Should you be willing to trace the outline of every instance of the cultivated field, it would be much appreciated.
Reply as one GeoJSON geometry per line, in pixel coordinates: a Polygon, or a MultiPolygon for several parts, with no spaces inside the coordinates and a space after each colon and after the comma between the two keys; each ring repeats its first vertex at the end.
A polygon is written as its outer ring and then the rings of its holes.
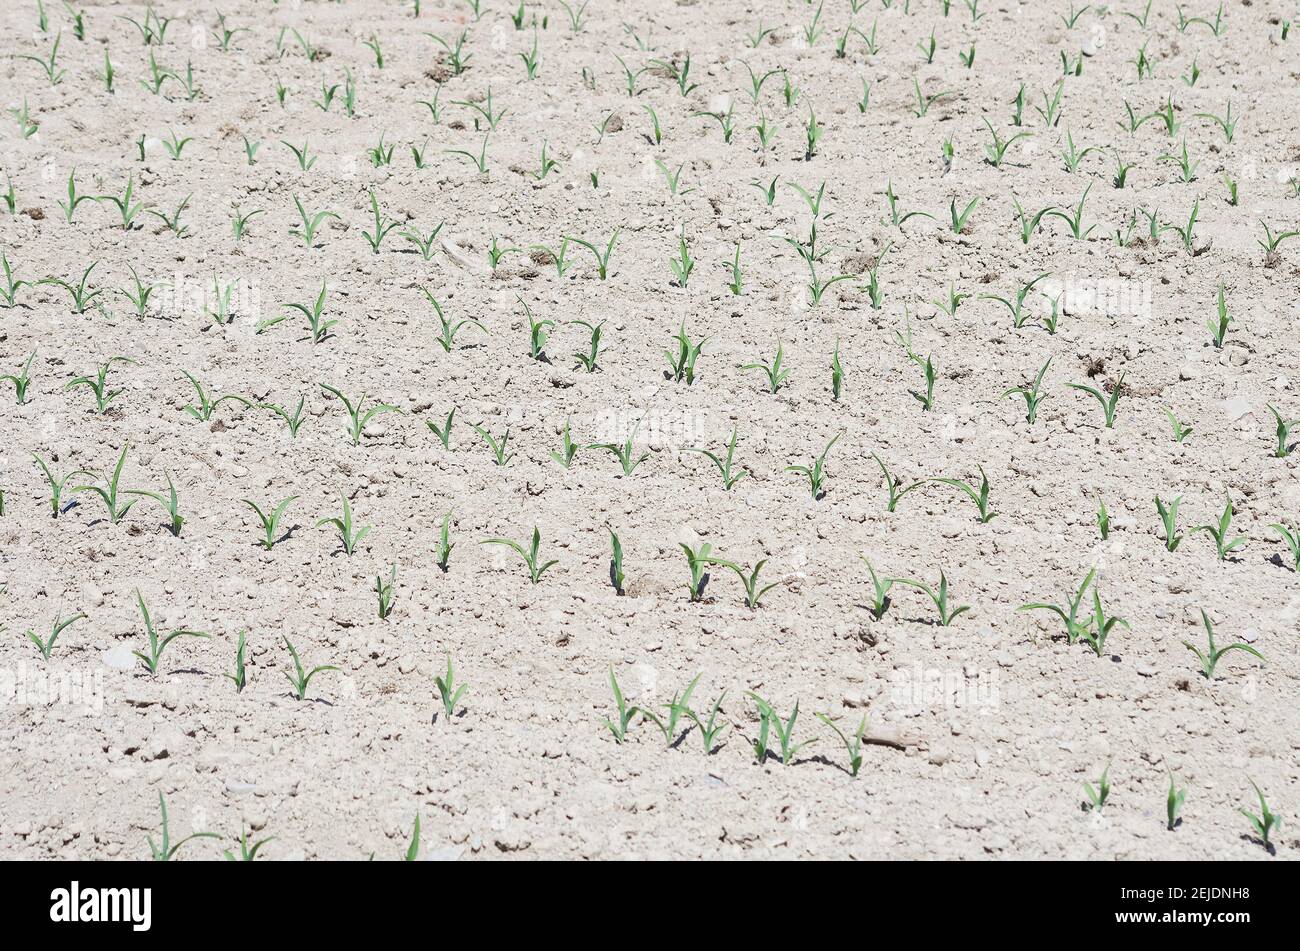
{"type": "Polygon", "coordinates": [[[1300,7],[1280,0],[1076,4],[1060,0],[577,0],[217,1],[200,5],[16,0],[2,4],[0,206],[0,856],[214,859],[262,844],[257,858],[1286,858],[1295,853],[1299,789],[1300,345],[1295,334],[1300,270],[1300,7]]]}

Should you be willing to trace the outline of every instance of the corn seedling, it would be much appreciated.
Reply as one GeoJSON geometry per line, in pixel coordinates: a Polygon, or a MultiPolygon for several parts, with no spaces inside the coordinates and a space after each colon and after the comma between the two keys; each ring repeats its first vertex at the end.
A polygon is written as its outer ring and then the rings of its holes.
{"type": "Polygon", "coordinates": [[[178,137],[174,129],[169,129],[167,138],[161,141],[172,160],[177,161],[181,159],[185,146],[193,141],[192,137],[188,137],[182,138],[178,137]]]}
{"type": "Polygon", "coordinates": [[[661,718],[647,711],[642,711],[660,730],[664,737],[666,744],[670,747],[680,739],[679,726],[683,715],[690,717],[690,699],[701,675],[697,674],[682,692],[675,692],[669,703],[664,704],[665,716],[661,718]]]}
{"type": "Polygon", "coordinates": [[[534,31],[531,49],[527,51],[517,54],[525,67],[527,80],[533,80],[537,78],[540,62],[538,48],[538,37],[536,31],[534,31]]]}
{"type": "Polygon", "coordinates": [[[1092,648],[1096,656],[1102,656],[1107,638],[1116,625],[1122,625],[1127,629],[1132,628],[1127,621],[1115,616],[1107,617],[1101,603],[1098,584],[1093,584],[1092,595],[1094,612],[1092,620],[1095,628],[1082,631],[1080,635],[1092,648]]]}
{"type": "Polygon", "coordinates": [[[872,596],[873,600],[870,606],[871,613],[876,620],[880,620],[888,608],[890,603],[889,594],[895,579],[888,577],[881,577],[877,575],[871,562],[864,556],[860,556],[866,565],[871,578],[873,589],[872,596]]]}
{"type": "Polygon", "coordinates": [[[83,386],[91,390],[96,400],[97,413],[104,414],[115,399],[123,393],[122,389],[112,390],[108,388],[107,379],[109,370],[115,363],[136,364],[135,360],[122,356],[113,356],[98,367],[95,376],[79,376],[65,384],[65,390],[83,386]]]}
{"type": "Polygon", "coordinates": [[[490,132],[484,135],[478,155],[466,150],[452,149],[444,150],[446,153],[464,158],[474,165],[480,174],[484,175],[488,174],[487,148],[490,136],[490,132]]]}
{"type": "Polygon", "coordinates": [[[44,58],[30,54],[16,55],[15,59],[31,61],[37,63],[43,70],[51,86],[58,85],[66,74],[66,70],[59,68],[57,62],[57,57],[62,35],[62,30],[56,35],[48,56],[44,58]]]}
{"type": "Polygon", "coordinates": [[[440,530],[439,542],[435,550],[437,555],[436,564],[444,574],[448,571],[451,552],[456,545],[450,541],[451,512],[447,512],[444,516],[440,530]]]}
{"type": "Polygon", "coordinates": [[[323,223],[330,218],[338,219],[339,215],[329,210],[323,210],[309,213],[296,194],[292,196],[301,221],[300,227],[290,229],[289,234],[301,238],[305,246],[309,249],[316,247],[316,235],[323,223]]]}
{"type": "Polygon", "coordinates": [[[1232,552],[1245,546],[1247,539],[1243,536],[1232,536],[1231,531],[1231,525],[1234,513],[1234,509],[1230,499],[1225,499],[1225,506],[1216,524],[1193,526],[1192,532],[1203,531],[1212,537],[1215,543],[1218,559],[1222,561],[1232,552]]]}
{"type": "Polygon", "coordinates": [[[83,272],[76,284],[50,276],[35,282],[39,284],[46,284],[62,288],[72,298],[74,313],[82,316],[97,300],[102,295],[102,290],[98,289],[91,290],[88,286],[89,277],[100,262],[95,260],[83,272]]]}
{"type": "MultiPolygon", "coordinates": [[[[6,110],[18,125],[20,133],[24,139],[30,138],[39,130],[39,124],[30,118],[28,99],[24,98],[22,107],[6,110]]],[[[12,181],[8,185],[12,193],[12,181]]],[[[14,213],[11,208],[10,214],[14,213]]]]}
{"type": "Polygon", "coordinates": [[[251,220],[258,215],[265,213],[264,209],[257,209],[253,210],[248,213],[241,213],[239,206],[233,206],[233,212],[231,216],[232,230],[234,238],[236,242],[240,241],[244,236],[251,220]]]}
{"type": "Polygon", "coordinates": [[[378,615],[381,620],[386,620],[391,614],[394,606],[396,595],[396,581],[397,567],[393,564],[386,582],[381,575],[376,575],[375,588],[378,601],[378,615]]]}
{"type": "Polygon", "coordinates": [[[1193,431],[1193,426],[1184,423],[1178,419],[1171,409],[1165,408],[1164,412],[1171,425],[1174,439],[1176,443],[1183,443],[1193,431]]]}
{"type": "Polygon", "coordinates": [[[934,604],[939,613],[939,622],[941,626],[948,626],[961,614],[972,609],[969,605],[951,605],[948,596],[948,584],[945,572],[941,569],[939,582],[937,591],[925,583],[911,579],[901,578],[893,579],[895,583],[914,588],[925,594],[934,604]]]}
{"type": "Polygon", "coordinates": [[[989,131],[992,141],[985,145],[986,161],[995,168],[1001,168],[1008,149],[1019,139],[1032,137],[1032,133],[1026,131],[1016,132],[1006,138],[1001,137],[988,119],[984,118],[984,122],[989,131]]]}
{"type": "Polygon", "coordinates": [[[1181,822],[1179,815],[1182,809],[1186,796],[1186,788],[1178,788],[1173,774],[1170,770],[1169,777],[1169,785],[1166,798],[1167,827],[1168,831],[1174,831],[1181,822]]]}
{"type": "Polygon", "coordinates": [[[971,200],[960,214],[958,213],[955,199],[950,200],[950,224],[953,234],[961,234],[968,231],[969,219],[980,200],[978,196],[971,200]]]}
{"type": "Polygon", "coordinates": [[[177,205],[171,214],[149,208],[144,209],[144,213],[155,217],[161,222],[166,230],[171,232],[178,238],[184,237],[189,231],[188,225],[182,224],[182,218],[193,196],[190,192],[177,205]]]}
{"type": "Polygon", "coordinates": [[[1118,402],[1122,393],[1124,374],[1122,371],[1108,396],[1100,389],[1083,384],[1067,383],[1068,387],[1085,393],[1097,400],[1103,410],[1105,422],[1105,428],[1113,428],[1118,402]]]}
{"type": "Polygon", "coordinates": [[[182,636],[202,638],[210,638],[209,634],[184,628],[178,628],[160,637],[141,594],[136,590],[137,602],[145,624],[148,641],[148,653],[133,650],[132,654],[142,661],[151,674],[156,675],[163,651],[173,641],[182,636]]]}
{"type": "Polygon", "coordinates": [[[1078,240],[1086,240],[1098,225],[1091,225],[1086,228],[1083,227],[1083,209],[1092,183],[1090,182],[1086,187],[1079,201],[1071,213],[1057,209],[1050,209],[1045,216],[1058,218],[1065,222],[1072,236],[1078,240]]]}
{"type": "Polygon", "coordinates": [[[600,346],[604,321],[595,324],[582,320],[577,320],[572,323],[589,331],[589,344],[586,352],[578,352],[574,354],[578,366],[583,367],[588,373],[595,372],[598,368],[597,362],[600,350],[600,346]]]}
{"type": "Polygon", "coordinates": [[[196,404],[184,406],[181,410],[200,422],[208,422],[221,404],[228,401],[237,403],[247,408],[251,408],[254,404],[245,397],[235,394],[226,394],[216,399],[212,399],[203,385],[192,375],[186,371],[181,371],[191,384],[196,394],[196,404]]]}
{"type": "Polygon", "coordinates": [[[909,394],[920,403],[923,411],[933,411],[935,404],[934,390],[936,379],[936,371],[931,357],[927,356],[923,365],[917,356],[909,354],[913,360],[923,369],[925,384],[925,391],[909,390],[909,394]]]}
{"type": "Polygon", "coordinates": [[[369,410],[365,409],[365,402],[367,394],[363,393],[354,401],[349,399],[338,389],[326,384],[321,384],[322,390],[342,401],[349,419],[348,432],[354,447],[359,444],[365,428],[374,418],[385,413],[393,412],[404,414],[403,410],[395,406],[384,403],[375,404],[369,410]]]}
{"type": "Polygon", "coordinates": [[[175,537],[179,537],[186,519],[180,514],[178,494],[170,474],[164,474],[167,481],[167,493],[136,489],[125,490],[130,494],[145,498],[151,499],[164,508],[169,520],[167,524],[168,531],[175,537]]]}
{"type": "Polygon", "coordinates": [[[429,429],[439,440],[445,449],[450,449],[449,442],[454,418],[457,408],[453,406],[446,418],[441,429],[434,421],[426,420],[425,423],[429,429]]]}
{"type": "Polygon", "coordinates": [[[1108,761],[1101,775],[1096,781],[1096,788],[1089,782],[1084,782],[1084,788],[1093,812],[1100,812],[1109,798],[1111,787],[1108,776],[1110,765],[1108,761]]]}
{"type": "Polygon", "coordinates": [[[536,319],[526,301],[518,295],[517,299],[524,308],[529,327],[529,355],[534,360],[548,362],[545,352],[545,347],[551,331],[556,325],[555,321],[548,318],[536,319]]]}
{"type": "Polygon", "coordinates": [[[863,761],[862,750],[863,735],[866,731],[868,720],[867,714],[863,714],[859,724],[851,737],[843,732],[830,716],[818,712],[817,717],[836,734],[844,746],[849,763],[848,771],[853,778],[857,776],[863,761]]]}
{"type": "Polygon", "coordinates": [[[398,236],[415,245],[424,261],[429,261],[432,257],[436,250],[435,242],[446,221],[439,223],[432,231],[426,234],[414,227],[407,228],[399,232],[398,236]]]}
{"type": "Polygon", "coordinates": [[[160,841],[156,844],[152,836],[146,836],[153,861],[171,861],[182,846],[191,840],[203,838],[220,839],[216,833],[204,832],[193,833],[173,843],[170,836],[169,817],[165,799],[160,789],[159,794],[159,800],[162,822],[160,841]]]}
{"type": "MultiPolygon", "coordinates": [[[[123,446],[112,474],[101,477],[104,486],[74,486],[72,490],[74,494],[82,492],[92,492],[102,501],[107,511],[111,524],[118,524],[129,511],[138,499],[133,499],[120,504],[119,495],[130,493],[120,488],[121,474],[125,464],[129,444],[123,446]]],[[[78,470],[79,473],[87,470],[78,470]]]]}
{"type": "MultiPolygon", "coordinates": [[[[145,206],[142,202],[133,201],[134,191],[134,174],[130,175],[122,196],[104,195],[99,196],[95,199],[102,203],[110,203],[116,207],[121,218],[123,230],[131,230],[136,219],[145,206]]],[[[80,200],[86,200],[83,195],[80,200]]]]}
{"type": "Polygon", "coordinates": [[[0,266],[3,270],[4,276],[4,283],[0,287],[0,297],[3,301],[6,308],[12,308],[15,304],[18,291],[25,286],[29,286],[30,282],[14,278],[13,268],[6,254],[0,253],[0,266]]]}
{"type": "Polygon", "coordinates": [[[1229,325],[1234,319],[1229,312],[1226,304],[1224,286],[1220,281],[1217,296],[1217,318],[1209,320],[1205,323],[1212,335],[1212,339],[1216,349],[1222,349],[1229,325]]]}
{"type": "Polygon", "coordinates": [[[837,339],[831,362],[831,385],[832,399],[838,401],[841,396],[844,378],[844,372],[840,357],[839,341],[837,339]]]}
{"type": "Polygon", "coordinates": [[[33,458],[41,469],[48,486],[50,494],[50,504],[53,518],[57,518],[62,510],[62,496],[68,482],[78,475],[93,475],[88,470],[78,469],[69,472],[61,479],[56,476],[48,463],[37,454],[33,453],[33,458]]]}
{"type": "Polygon", "coordinates": [[[435,685],[438,691],[445,715],[444,722],[450,723],[455,714],[455,708],[459,703],[467,687],[464,683],[456,686],[453,666],[451,658],[448,653],[447,658],[447,666],[445,675],[435,677],[435,685]]]}
{"type": "Polygon", "coordinates": [[[309,140],[305,141],[301,147],[296,146],[289,142],[281,139],[281,144],[285,146],[293,152],[301,171],[305,172],[310,170],[318,160],[318,156],[311,153],[309,146],[309,140]]]}
{"type": "Polygon", "coordinates": [[[253,510],[260,523],[263,533],[263,538],[259,543],[268,551],[272,550],[277,541],[281,538],[280,522],[288,506],[299,497],[294,494],[264,511],[258,504],[248,499],[241,500],[253,510]]]}
{"type": "Polygon", "coordinates": [[[238,859],[232,850],[224,850],[223,855],[227,861],[237,861],[250,862],[255,861],[260,850],[276,838],[272,836],[251,843],[246,829],[237,841],[239,848],[239,854],[238,859]]]}
{"type": "Polygon", "coordinates": [[[763,586],[759,585],[758,579],[763,566],[767,563],[767,559],[762,559],[756,563],[751,572],[747,573],[736,563],[716,557],[709,556],[705,559],[709,564],[724,567],[733,571],[744,586],[746,594],[746,606],[752,609],[759,607],[761,599],[769,590],[778,586],[780,582],[774,582],[763,586]]]}
{"type": "Polygon", "coordinates": [[[1046,610],[1057,615],[1065,623],[1067,642],[1073,644],[1086,634],[1093,621],[1093,616],[1081,619],[1077,614],[1087,591],[1095,578],[1096,570],[1092,569],[1088,573],[1073,596],[1067,602],[1068,609],[1054,604],[1044,603],[1032,603],[1021,605],[1017,611],[1046,610]]]}
{"type": "Polygon", "coordinates": [[[793,743],[793,731],[798,718],[799,705],[797,700],[789,718],[783,721],[772,705],[753,692],[747,691],[747,695],[754,701],[759,711],[760,719],[760,742],[755,744],[755,751],[760,766],[766,758],[767,754],[766,736],[769,730],[775,731],[781,751],[780,756],[783,765],[790,767],[799,751],[817,742],[816,738],[797,744],[793,743]]]}
{"type": "Polygon", "coordinates": [[[247,675],[245,659],[246,651],[246,631],[241,631],[238,636],[234,670],[230,673],[223,673],[222,676],[232,681],[235,686],[237,693],[241,693],[247,683],[247,675]]]}
{"type": "Polygon", "coordinates": [[[1030,212],[1024,209],[1018,199],[1012,199],[1015,206],[1015,212],[1021,222],[1021,243],[1028,244],[1035,233],[1043,223],[1043,218],[1048,216],[1050,212],[1057,210],[1056,205],[1051,205],[1036,212],[1030,212]]]}
{"type": "Polygon", "coordinates": [[[916,100],[916,104],[913,109],[913,113],[918,119],[926,116],[930,107],[941,99],[952,97],[954,93],[944,90],[927,95],[922,92],[918,81],[914,78],[914,92],[916,100]]]}
{"type": "Polygon", "coordinates": [[[872,456],[881,470],[884,478],[887,491],[887,511],[894,512],[898,503],[905,494],[925,484],[924,480],[917,480],[904,487],[902,480],[892,475],[881,458],[873,451],[872,456]]]}
{"type": "Polygon", "coordinates": [[[1291,431],[1296,425],[1300,424],[1300,420],[1288,420],[1274,407],[1270,404],[1266,404],[1276,420],[1276,445],[1273,456],[1280,458],[1288,456],[1294,447],[1291,441],[1291,431]]]}
{"type": "Polygon", "coordinates": [[[665,349],[664,353],[669,365],[669,370],[666,375],[671,380],[692,385],[694,381],[696,363],[704,345],[710,337],[704,337],[694,343],[685,332],[684,320],[674,338],[677,345],[676,353],[665,349]]]}
{"type": "Polygon", "coordinates": [[[395,149],[394,145],[385,143],[386,132],[381,132],[381,136],[375,146],[368,149],[366,153],[370,160],[373,167],[377,168],[386,166],[391,164],[395,149]]]}
{"type": "Polygon", "coordinates": [[[733,260],[731,264],[731,272],[732,278],[728,287],[734,296],[740,296],[743,289],[743,274],[740,265],[740,258],[741,246],[739,242],[735,245],[735,251],[733,260]]]}
{"type": "Polygon", "coordinates": [[[1240,650],[1253,656],[1265,664],[1265,658],[1256,648],[1244,643],[1234,643],[1221,648],[1216,647],[1213,625],[1204,609],[1200,609],[1201,617],[1207,634],[1208,648],[1205,653],[1188,641],[1182,641],[1183,645],[1194,653],[1201,665],[1203,676],[1210,681],[1214,681],[1216,668],[1222,656],[1233,650],[1240,650]]]}
{"type": "Polygon", "coordinates": [[[935,305],[939,310],[951,317],[955,317],[956,313],[962,302],[963,302],[971,296],[969,293],[957,292],[951,282],[947,294],[947,299],[934,299],[930,302],[935,305]]]}
{"type": "Polygon", "coordinates": [[[258,404],[258,408],[268,410],[283,420],[290,433],[291,438],[296,438],[298,431],[307,418],[304,414],[305,398],[301,396],[295,409],[292,414],[280,405],[268,403],[258,404]]]}
{"type": "Polygon", "coordinates": [[[480,424],[469,424],[488,445],[493,455],[495,464],[502,467],[507,465],[515,454],[507,452],[509,436],[511,431],[508,427],[504,434],[499,440],[480,424]]]}
{"type": "Polygon", "coordinates": [[[1188,152],[1185,137],[1181,147],[1181,152],[1176,154],[1172,153],[1161,154],[1156,161],[1173,164],[1178,168],[1181,181],[1188,184],[1196,179],[1195,171],[1200,163],[1191,161],[1188,152]]]}
{"type": "Polygon", "coordinates": [[[540,531],[535,527],[528,548],[520,543],[504,538],[494,538],[483,540],[480,544],[500,545],[515,551],[524,561],[529,573],[529,577],[532,584],[537,584],[540,580],[545,571],[558,563],[558,559],[553,559],[544,562],[539,559],[539,552],[541,540],[540,531]]]}
{"type": "Polygon", "coordinates": [[[704,587],[708,580],[707,567],[712,546],[710,543],[702,543],[698,549],[694,549],[684,543],[679,542],[679,546],[687,558],[691,579],[688,590],[692,602],[701,600],[704,587]]]}
{"type": "Polygon", "coordinates": [[[354,526],[353,514],[349,499],[345,494],[342,498],[342,510],[340,516],[322,519],[316,523],[316,528],[333,527],[338,531],[343,551],[348,555],[352,555],[356,548],[371,530],[371,526],[354,526]]]}
{"type": "Polygon", "coordinates": [[[609,265],[615,243],[621,230],[616,228],[606,245],[603,252],[592,242],[581,238],[568,236],[574,243],[589,250],[596,260],[598,276],[601,281],[608,279],[609,265]]]}
{"type": "Polygon", "coordinates": [[[628,729],[633,719],[643,711],[635,705],[628,704],[620,688],[611,665],[609,676],[609,681],[617,709],[617,721],[613,722],[608,719],[603,719],[603,723],[610,731],[618,744],[625,743],[628,729]]]}
{"type": "Polygon", "coordinates": [[[383,240],[391,232],[400,226],[396,221],[387,220],[382,216],[374,190],[370,188],[369,195],[371,208],[374,219],[373,232],[363,231],[363,236],[371,247],[374,254],[378,254],[383,240]]]}
{"type": "Polygon", "coordinates": [[[999,303],[1006,307],[1011,317],[1014,329],[1020,329],[1031,315],[1024,305],[1026,299],[1036,285],[1051,275],[1043,272],[1033,279],[1021,285],[1018,289],[1014,303],[1007,298],[996,295],[981,295],[981,299],[991,300],[999,303]]]}
{"type": "Polygon", "coordinates": [[[681,451],[699,453],[713,463],[718,470],[723,480],[724,489],[729,491],[740,479],[749,474],[743,467],[733,471],[734,453],[738,438],[738,430],[734,426],[727,445],[725,455],[720,456],[707,449],[691,447],[686,447],[681,451]]]}
{"type": "Polygon", "coordinates": [[[1048,396],[1042,389],[1042,381],[1051,361],[1050,356],[1037,373],[1032,383],[1008,389],[1002,393],[1003,398],[1011,396],[1019,396],[1024,399],[1026,406],[1026,422],[1032,424],[1036,422],[1038,407],[1048,396]]]}
{"type": "Polygon", "coordinates": [[[551,457],[565,470],[570,468],[579,448],[577,444],[572,441],[570,429],[570,420],[567,416],[562,431],[562,445],[560,451],[551,453],[551,457]]]}
{"type": "Polygon", "coordinates": [[[831,449],[844,433],[837,433],[827,444],[821,453],[808,466],[796,465],[786,466],[784,471],[796,473],[802,475],[808,479],[811,497],[816,501],[825,495],[825,465],[826,459],[831,449]]]}
{"type": "Polygon", "coordinates": [[[783,346],[780,342],[775,355],[770,363],[757,362],[742,366],[742,370],[761,370],[766,378],[770,393],[774,394],[778,392],[789,376],[789,369],[783,366],[783,346]]]}
{"type": "Polygon", "coordinates": [[[651,454],[647,450],[638,457],[634,455],[634,440],[642,420],[638,420],[625,440],[622,444],[608,443],[592,444],[586,448],[593,449],[602,449],[610,452],[619,460],[624,476],[630,476],[641,463],[651,454]]]}
{"type": "Polygon", "coordinates": [[[1185,536],[1178,533],[1176,525],[1178,508],[1183,497],[1177,496],[1167,504],[1156,495],[1155,500],[1156,507],[1164,528],[1166,549],[1171,552],[1175,551],[1185,536]]]}
{"type": "Polygon", "coordinates": [[[693,709],[687,709],[686,714],[695,724],[700,731],[706,755],[711,755],[717,747],[717,742],[726,725],[717,722],[722,702],[726,695],[725,689],[712,705],[710,714],[707,721],[701,719],[693,709]]]}
{"type": "Polygon", "coordinates": [[[990,484],[984,471],[980,465],[981,480],[978,490],[962,480],[950,478],[933,478],[927,481],[943,484],[957,489],[965,494],[976,504],[980,523],[987,523],[996,517],[997,513],[990,511],[988,505],[990,484]]]}
{"type": "Polygon", "coordinates": [[[1115,171],[1112,177],[1112,184],[1114,188],[1119,189],[1125,188],[1128,173],[1135,165],[1135,163],[1127,163],[1116,152],[1115,159],[1115,171]]]}
{"type": "Polygon", "coordinates": [[[78,613],[67,618],[57,618],[52,622],[50,634],[43,640],[30,629],[26,631],[27,638],[35,644],[45,660],[49,661],[52,651],[59,636],[69,627],[78,620],[86,619],[87,615],[83,613],[78,613]]]}
{"type": "Polygon", "coordinates": [[[291,655],[294,666],[294,672],[284,671],[283,672],[293,688],[293,694],[297,700],[302,701],[306,699],[306,695],[309,684],[313,677],[320,673],[328,671],[337,671],[341,669],[334,665],[324,665],[313,668],[309,671],[305,669],[296,649],[286,635],[283,639],[291,655]]]}
{"type": "Polygon", "coordinates": [[[1269,808],[1264,795],[1258,786],[1253,780],[1249,780],[1259,801],[1261,814],[1257,815],[1245,809],[1238,809],[1249,821],[1253,830],[1259,838],[1265,849],[1271,853],[1273,849],[1270,839],[1271,830],[1281,824],[1281,817],[1271,812],[1269,808]]]}
{"type": "Polygon", "coordinates": [[[677,257],[669,259],[669,266],[678,287],[685,288],[697,262],[691,257],[684,231],[678,234],[678,248],[677,257]]]}
{"type": "Polygon", "coordinates": [[[31,385],[31,367],[37,353],[34,348],[29,355],[22,368],[15,373],[0,376],[0,383],[9,383],[13,385],[17,405],[24,405],[30,401],[28,391],[31,385]]]}
{"type": "Polygon", "coordinates": [[[1274,529],[1279,533],[1281,540],[1285,542],[1290,550],[1292,570],[1300,573],[1300,531],[1291,529],[1284,525],[1277,523],[1273,523],[1269,527],[1274,529]]]}
{"type": "Polygon", "coordinates": [[[1161,226],[1160,231],[1172,231],[1178,234],[1182,240],[1184,248],[1189,254],[1196,254],[1194,229],[1199,216],[1199,199],[1197,199],[1192,208],[1186,226],[1181,226],[1172,223],[1161,226]]]}

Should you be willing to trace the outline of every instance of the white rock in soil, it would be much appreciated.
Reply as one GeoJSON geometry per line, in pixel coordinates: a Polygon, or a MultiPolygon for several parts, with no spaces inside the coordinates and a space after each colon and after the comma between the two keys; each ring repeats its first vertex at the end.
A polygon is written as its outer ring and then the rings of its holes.
{"type": "Polygon", "coordinates": [[[1229,421],[1236,421],[1251,412],[1251,407],[1249,402],[1244,396],[1238,395],[1223,401],[1220,405],[1222,410],[1229,421]]]}
{"type": "Polygon", "coordinates": [[[123,670],[131,669],[137,661],[128,645],[121,644],[104,651],[101,655],[101,659],[104,665],[112,669],[123,670]]]}

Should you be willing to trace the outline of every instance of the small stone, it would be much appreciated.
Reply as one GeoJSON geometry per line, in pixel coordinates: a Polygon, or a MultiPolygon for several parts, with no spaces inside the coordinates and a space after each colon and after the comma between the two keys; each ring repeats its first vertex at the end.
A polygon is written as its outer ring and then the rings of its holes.
{"type": "Polygon", "coordinates": [[[1239,395],[1230,398],[1221,402],[1220,407],[1227,418],[1229,422],[1235,421],[1250,413],[1251,409],[1250,402],[1243,396],[1239,395]]]}
{"type": "Polygon", "coordinates": [[[129,646],[124,644],[114,646],[101,654],[101,660],[108,668],[120,670],[130,670],[137,662],[129,646]]]}

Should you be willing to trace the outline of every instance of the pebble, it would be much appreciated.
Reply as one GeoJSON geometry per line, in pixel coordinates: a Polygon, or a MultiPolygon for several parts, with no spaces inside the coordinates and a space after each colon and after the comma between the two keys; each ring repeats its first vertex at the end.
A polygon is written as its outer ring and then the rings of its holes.
{"type": "Polygon", "coordinates": [[[104,665],[112,669],[123,670],[129,670],[138,662],[128,645],[123,644],[112,647],[101,654],[101,660],[104,665]]]}
{"type": "Polygon", "coordinates": [[[1251,412],[1251,406],[1247,399],[1243,396],[1238,395],[1223,401],[1220,405],[1223,412],[1229,421],[1235,421],[1251,412]]]}

